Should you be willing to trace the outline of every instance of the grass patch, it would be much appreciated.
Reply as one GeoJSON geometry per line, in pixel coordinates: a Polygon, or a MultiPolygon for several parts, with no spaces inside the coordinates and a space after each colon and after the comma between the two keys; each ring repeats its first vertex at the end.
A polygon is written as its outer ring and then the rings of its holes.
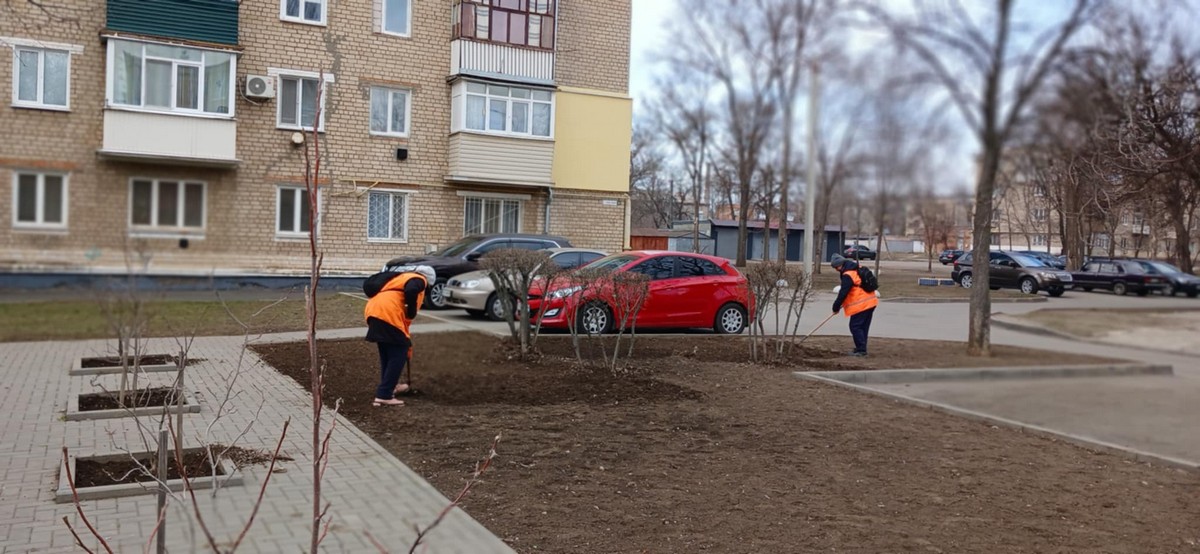
{"type": "Polygon", "coordinates": [[[1200,319],[1200,314],[1195,310],[1149,310],[1137,309],[1115,310],[1075,310],[1039,310],[1020,316],[1032,322],[1077,336],[1093,338],[1104,337],[1113,332],[1140,328],[1173,330],[1178,329],[1187,322],[1200,319]]]}
{"type": "MultiPolygon", "coordinates": [[[[305,302],[301,296],[280,301],[266,300],[247,300],[227,301],[228,312],[217,300],[203,301],[149,300],[144,305],[147,321],[146,337],[242,335],[246,330],[230,316],[230,312],[249,327],[248,333],[255,334],[297,331],[306,329],[305,302]]],[[[0,303],[0,342],[107,338],[115,335],[109,329],[109,322],[98,300],[74,300],[22,303],[0,303]]],[[[318,328],[323,329],[362,327],[364,301],[339,294],[319,296],[318,301],[318,328]]]]}
{"type": "MultiPolygon", "coordinates": [[[[956,286],[918,286],[918,278],[929,278],[950,279],[949,275],[944,272],[933,272],[890,269],[885,267],[878,275],[880,285],[879,292],[881,298],[928,298],[969,299],[971,290],[956,286]]],[[[821,273],[814,276],[814,287],[817,292],[828,292],[840,284],[840,278],[836,271],[824,267],[821,273]]],[[[1030,297],[1015,290],[1002,289],[990,292],[993,298],[1013,298],[1030,297]]],[[[874,271],[873,263],[868,262],[867,267],[874,271]]]]}

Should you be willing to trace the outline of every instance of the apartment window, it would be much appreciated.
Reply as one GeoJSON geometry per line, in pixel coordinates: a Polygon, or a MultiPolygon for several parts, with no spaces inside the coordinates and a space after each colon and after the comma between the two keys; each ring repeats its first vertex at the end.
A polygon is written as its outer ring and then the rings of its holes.
{"type": "Polygon", "coordinates": [[[1093,234],[1093,247],[1099,249],[1108,249],[1110,246],[1110,238],[1108,234],[1101,233],[1093,234]]]}
{"type": "Polygon", "coordinates": [[[453,13],[454,38],[467,38],[550,50],[554,49],[555,14],[556,8],[554,0],[460,0],[455,7],[453,13]]]}
{"type": "Polygon", "coordinates": [[[1123,250],[1127,249],[1128,247],[1128,238],[1126,237],[1121,237],[1119,240],[1119,247],[1123,250]]]}
{"type": "Polygon", "coordinates": [[[370,131],[372,134],[408,137],[408,125],[410,110],[410,91],[401,89],[395,89],[379,87],[371,87],[370,92],[370,131]]]}
{"type": "Polygon", "coordinates": [[[376,0],[382,2],[382,31],[385,33],[403,36],[410,36],[411,30],[411,0],[376,0]]]}
{"type": "Polygon", "coordinates": [[[205,183],[170,180],[146,179],[132,179],[130,186],[130,227],[132,231],[179,233],[199,231],[204,230],[205,214],[205,183]]]}
{"type": "Polygon", "coordinates": [[[309,24],[324,25],[326,21],[327,0],[281,0],[281,12],[280,16],[282,20],[309,24]]]}
{"type": "Polygon", "coordinates": [[[67,223],[67,177],[61,174],[31,173],[18,172],[14,176],[13,223],[14,227],[65,228],[67,223]]]}
{"type": "Polygon", "coordinates": [[[369,241],[407,242],[408,197],[406,193],[378,191],[374,191],[369,194],[368,201],[368,218],[367,229],[369,241]]]}
{"type": "MultiPolygon", "coordinates": [[[[273,73],[278,77],[277,118],[277,127],[286,129],[307,130],[311,131],[318,112],[318,89],[321,79],[319,75],[305,72],[296,72],[269,70],[269,73],[273,73]]],[[[317,130],[324,132],[324,109],[327,86],[321,90],[320,99],[321,113],[317,125],[317,130]]],[[[330,75],[324,75],[325,85],[333,81],[330,75]]]]}
{"type": "Polygon", "coordinates": [[[1002,239],[1001,235],[997,233],[993,233],[991,236],[991,244],[994,245],[1001,245],[1001,241],[1002,239]]]}
{"type": "Polygon", "coordinates": [[[462,98],[464,117],[458,119],[466,129],[492,133],[539,137],[551,137],[553,121],[553,96],[550,91],[466,81],[462,98]]]}
{"type": "Polygon", "coordinates": [[[200,114],[226,116],[233,116],[233,88],[236,60],[231,53],[160,44],[145,43],[109,39],[108,82],[110,103],[114,105],[184,114],[200,114]]]}
{"type": "Polygon", "coordinates": [[[22,47],[14,47],[14,58],[13,101],[14,106],[63,110],[67,109],[69,105],[70,52],[62,50],[22,47]]]}
{"type": "Polygon", "coordinates": [[[1047,193],[1046,187],[1043,185],[1034,185],[1033,192],[1035,197],[1045,197],[1047,193]]]}
{"type": "Polygon", "coordinates": [[[1048,214],[1048,210],[1045,208],[1036,208],[1032,210],[1032,217],[1033,221],[1038,222],[1042,222],[1046,221],[1048,214]]]}
{"type": "Polygon", "coordinates": [[[282,236],[307,236],[311,229],[310,221],[311,215],[311,203],[306,187],[284,186],[278,188],[277,199],[277,221],[276,234],[282,236]]]}
{"type": "Polygon", "coordinates": [[[507,233],[519,233],[521,212],[521,201],[507,199],[468,197],[465,201],[464,234],[507,233]]]}
{"type": "Polygon", "coordinates": [[[1145,218],[1144,214],[1140,213],[1135,213],[1132,217],[1132,225],[1140,227],[1145,225],[1145,218]]]}
{"type": "Polygon", "coordinates": [[[1039,234],[1037,235],[1033,235],[1032,240],[1032,244],[1035,246],[1047,246],[1047,239],[1046,235],[1039,234]]]}

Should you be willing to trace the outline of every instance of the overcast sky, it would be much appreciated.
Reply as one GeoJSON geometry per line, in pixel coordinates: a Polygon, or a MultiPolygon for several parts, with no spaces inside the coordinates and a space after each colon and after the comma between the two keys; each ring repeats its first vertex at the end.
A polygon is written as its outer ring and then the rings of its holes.
{"type": "Polygon", "coordinates": [[[674,0],[632,0],[633,8],[631,42],[630,95],[640,102],[653,88],[653,53],[661,51],[666,36],[665,27],[669,15],[674,9],[674,0]]]}

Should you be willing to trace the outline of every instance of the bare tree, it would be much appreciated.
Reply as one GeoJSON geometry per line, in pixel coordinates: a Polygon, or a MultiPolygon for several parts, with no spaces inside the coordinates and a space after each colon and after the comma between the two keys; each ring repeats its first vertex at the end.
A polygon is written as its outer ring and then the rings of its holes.
{"type": "Polygon", "coordinates": [[[700,203],[705,172],[708,163],[712,131],[712,115],[707,94],[709,82],[684,75],[675,75],[659,83],[662,93],[656,110],[658,126],[681,160],[686,175],[691,184],[690,197],[691,217],[693,224],[693,251],[699,252],[699,233],[700,203]]]}
{"type": "MultiPolygon", "coordinates": [[[[973,15],[961,0],[938,2],[939,10],[923,2],[914,2],[911,14],[885,10],[878,3],[864,4],[864,10],[887,28],[899,47],[911,52],[921,62],[929,77],[943,89],[978,142],[980,149],[980,164],[977,176],[973,231],[973,249],[976,259],[984,259],[990,249],[994,191],[1001,158],[1022,114],[1073,37],[1090,19],[1104,0],[1073,0],[1066,18],[1029,42],[1020,53],[1013,40],[1013,14],[1017,0],[997,0],[983,17],[973,15]],[[963,79],[964,72],[977,79],[963,79]],[[983,25],[992,25],[990,32],[983,25]]],[[[990,289],[981,285],[971,292],[968,345],[969,354],[990,356],[990,289]]],[[[987,264],[977,264],[975,281],[987,285],[990,277],[987,264]]]]}
{"type": "Polygon", "coordinates": [[[776,15],[769,0],[755,0],[733,3],[722,0],[695,0],[689,3],[675,31],[679,44],[687,44],[691,47],[678,49],[670,58],[671,65],[678,70],[698,72],[714,80],[720,93],[719,116],[722,158],[727,161],[737,188],[739,236],[736,260],[737,266],[745,266],[752,182],[759,167],[762,148],[768,142],[777,110],[776,102],[770,93],[775,76],[769,63],[761,54],[767,47],[766,34],[762,32],[776,15]]]}

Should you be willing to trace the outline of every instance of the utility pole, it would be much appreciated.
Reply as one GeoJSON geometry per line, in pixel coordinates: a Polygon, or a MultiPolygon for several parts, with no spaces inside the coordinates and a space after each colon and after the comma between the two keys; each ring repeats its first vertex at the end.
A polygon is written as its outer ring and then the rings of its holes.
{"type": "Polygon", "coordinates": [[[803,267],[806,278],[811,279],[814,268],[814,236],[819,232],[823,235],[823,230],[815,230],[815,206],[817,171],[817,129],[819,105],[819,65],[814,62],[811,68],[811,89],[809,99],[807,155],[807,170],[805,200],[805,231],[803,237],[803,267]]]}

